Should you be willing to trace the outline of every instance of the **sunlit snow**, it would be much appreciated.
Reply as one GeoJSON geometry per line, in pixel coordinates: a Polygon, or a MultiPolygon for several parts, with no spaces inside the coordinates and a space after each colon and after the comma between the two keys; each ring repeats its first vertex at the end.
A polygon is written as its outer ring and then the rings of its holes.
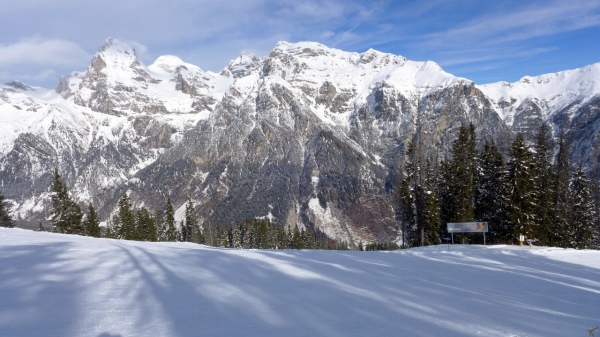
{"type": "Polygon", "coordinates": [[[101,239],[0,228],[0,336],[20,337],[57,336],[378,336],[587,336],[587,329],[600,323],[600,252],[511,246],[438,246],[391,252],[292,251],[218,249],[187,243],[146,243],[101,239]]]}

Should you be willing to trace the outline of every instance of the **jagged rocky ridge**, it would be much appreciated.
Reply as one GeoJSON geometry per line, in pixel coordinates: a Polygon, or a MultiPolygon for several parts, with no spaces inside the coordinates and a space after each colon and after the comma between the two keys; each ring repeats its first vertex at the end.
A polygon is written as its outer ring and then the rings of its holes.
{"type": "Polygon", "coordinates": [[[468,80],[447,74],[434,62],[416,62],[371,50],[361,54],[332,49],[316,43],[279,43],[266,58],[243,54],[219,73],[206,72],[173,56],[162,56],[149,66],[142,65],[129,45],[110,39],[98,51],[86,71],[63,77],[54,92],[15,83],[0,87],[0,176],[3,194],[13,202],[13,212],[22,219],[37,220],[47,216],[51,171],[58,166],[79,203],[93,202],[105,219],[111,214],[120,195],[128,193],[135,204],[158,209],[168,195],[177,207],[192,197],[203,223],[227,224],[247,218],[266,217],[282,225],[314,226],[334,237],[354,242],[395,238],[398,232],[391,197],[397,169],[402,162],[405,146],[420,126],[422,142],[432,158],[445,156],[462,122],[474,122],[479,139],[492,138],[507,148],[514,132],[535,133],[542,120],[552,123],[555,136],[563,129],[573,149],[573,159],[592,167],[598,163],[600,137],[598,85],[600,74],[599,64],[563,73],[525,78],[515,84],[501,83],[479,86],[468,80]]]}

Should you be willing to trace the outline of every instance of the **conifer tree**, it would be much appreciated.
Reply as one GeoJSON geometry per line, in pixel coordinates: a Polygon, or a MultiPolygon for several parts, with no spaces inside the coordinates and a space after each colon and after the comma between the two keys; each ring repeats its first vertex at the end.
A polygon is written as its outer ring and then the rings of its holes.
{"type": "Polygon", "coordinates": [[[13,228],[14,228],[14,222],[10,216],[9,207],[5,199],[4,195],[0,192],[0,227],[13,228]]]}
{"type": "Polygon", "coordinates": [[[590,180],[592,189],[592,193],[595,209],[595,223],[593,237],[594,242],[593,247],[595,249],[600,249],[600,161],[598,161],[595,168],[592,173],[592,177],[590,180]]]}
{"type": "Polygon", "coordinates": [[[89,203],[88,212],[87,216],[83,224],[84,230],[86,235],[98,238],[101,236],[100,222],[92,203],[89,203]]]}
{"type": "Polygon", "coordinates": [[[533,171],[533,188],[535,191],[535,213],[539,229],[538,238],[540,245],[548,245],[552,243],[553,231],[555,183],[556,181],[552,163],[550,140],[551,136],[549,126],[543,122],[537,135],[533,155],[534,162],[533,171]]]}
{"type": "Polygon", "coordinates": [[[161,241],[162,242],[167,241],[167,228],[165,222],[164,216],[164,212],[157,210],[154,215],[154,223],[156,227],[157,233],[157,241],[161,241]]]}
{"type": "Polygon", "coordinates": [[[183,219],[180,221],[178,229],[176,229],[177,233],[176,235],[177,239],[176,240],[180,242],[186,242],[188,234],[187,232],[187,228],[186,227],[183,219]]]}
{"type": "Polygon", "coordinates": [[[494,230],[488,234],[491,240],[497,242],[505,242],[509,241],[511,236],[508,215],[508,199],[507,176],[505,166],[504,159],[494,142],[486,141],[484,147],[479,157],[479,163],[478,180],[475,197],[475,220],[488,222],[494,230]]]}
{"type": "Polygon", "coordinates": [[[155,225],[155,221],[146,208],[142,206],[136,213],[135,217],[136,227],[136,231],[138,234],[138,240],[143,241],[148,241],[153,242],[157,241],[157,230],[155,225]]]}
{"type": "Polygon", "coordinates": [[[199,233],[198,222],[195,211],[194,205],[191,199],[189,199],[186,205],[185,214],[185,221],[184,225],[186,234],[182,241],[193,242],[198,242],[198,237],[199,233]]]}
{"type": "MultiPolygon", "coordinates": [[[[409,228],[413,228],[416,227],[417,217],[417,210],[415,190],[416,190],[417,180],[416,166],[411,158],[411,157],[414,152],[414,143],[410,142],[407,149],[405,161],[403,168],[400,174],[401,178],[399,186],[399,197],[401,209],[400,214],[401,221],[404,223],[408,223],[409,228]]],[[[409,236],[407,232],[403,231],[403,235],[409,236]]],[[[405,237],[403,240],[407,241],[405,237]]]]}
{"type": "Polygon", "coordinates": [[[118,229],[117,237],[121,239],[128,240],[138,240],[138,234],[136,230],[136,226],[135,219],[130,200],[125,192],[119,200],[118,205],[119,208],[117,218],[116,216],[114,220],[116,225],[118,229]]]}
{"type": "Polygon", "coordinates": [[[246,248],[246,230],[247,228],[245,223],[239,223],[235,226],[233,236],[234,234],[234,248],[246,248]]]}
{"type": "Polygon", "coordinates": [[[168,198],[166,207],[165,212],[165,221],[166,232],[165,241],[176,241],[177,237],[177,232],[175,220],[175,214],[173,206],[170,198],[168,198]]]}
{"type": "Polygon", "coordinates": [[[455,207],[453,216],[449,220],[457,222],[462,221],[472,221],[474,218],[474,206],[473,202],[475,194],[477,163],[476,145],[474,127],[471,123],[468,128],[462,125],[459,130],[459,136],[455,141],[451,150],[452,158],[450,169],[452,172],[451,187],[453,190],[454,201],[452,203],[455,207]]]}
{"type": "Polygon", "coordinates": [[[533,188],[532,166],[533,165],[531,152],[524,142],[523,136],[518,134],[512,144],[512,158],[509,164],[508,180],[509,196],[509,216],[512,228],[511,233],[511,237],[515,240],[521,233],[530,239],[534,239],[537,235],[535,212],[535,194],[533,188]]]}
{"type": "Polygon", "coordinates": [[[452,188],[453,184],[453,172],[451,169],[450,163],[446,160],[445,160],[440,163],[440,168],[438,173],[439,177],[437,187],[437,193],[439,197],[440,207],[440,212],[443,225],[444,224],[449,222],[453,222],[455,205],[454,204],[454,192],[452,188]]]}
{"type": "Polygon", "coordinates": [[[295,228],[294,226],[292,241],[292,248],[295,249],[304,249],[302,242],[301,233],[297,225],[295,228]]]}
{"type": "Polygon", "coordinates": [[[424,197],[425,201],[424,218],[423,220],[425,232],[425,240],[424,245],[435,245],[441,243],[439,232],[440,232],[441,222],[441,217],[439,203],[438,199],[434,190],[431,185],[427,181],[426,188],[426,192],[424,197]]]}
{"type": "Polygon", "coordinates": [[[569,201],[570,166],[568,156],[568,152],[564,138],[564,133],[561,133],[559,143],[559,149],[556,162],[555,188],[553,208],[553,227],[548,241],[548,245],[566,247],[570,246],[568,228],[571,227],[569,223],[570,199],[569,201]]]}
{"type": "Polygon", "coordinates": [[[423,161],[420,157],[419,149],[414,142],[410,142],[407,148],[406,156],[403,168],[401,172],[401,179],[399,187],[399,197],[401,209],[400,214],[400,218],[403,224],[408,223],[408,230],[403,230],[403,241],[415,246],[421,246],[439,243],[441,228],[440,201],[437,196],[438,190],[435,185],[438,180],[438,171],[436,165],[432,164],[429,159],[425,159],[426,165],[422,166],[423,161]]]}
{"type": "Polygon", "coordinates": [[[83,229],[81,221],[83,214],[80,207],[73,201],[69,195],[68,191],[62,180],[57,168],[54,170],[53,180],[51,186],[53,192],[52,197],[51,219],[54,231],[61,233],[74,234],[78,234],[83,232],[83,229]]]}
{"type": "Polygon", "coordinates": [[[581,164],[580,164],[572,180],[570,189],[572,205],[570,214],[569,229],[570,246],[574,248],[583,249],[592,249],[594,244],[595,224],[595,208],[590,183],[585,173],[581,164]]]}

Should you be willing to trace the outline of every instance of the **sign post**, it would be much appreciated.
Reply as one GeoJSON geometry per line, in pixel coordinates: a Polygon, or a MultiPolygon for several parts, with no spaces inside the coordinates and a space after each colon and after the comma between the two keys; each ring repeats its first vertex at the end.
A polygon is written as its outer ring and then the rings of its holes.
{"type": "Polygon", "coordinates": [[[450,242],[451,238],[447,237],[444,237],[443,240],[446,241],[447,245],[448,243],[448,250],[450,250],[450,242]]]}
{"type": "Polygon", "coordinates": [[[462,222],[460,223],[447,223],[447,228],[448,232],[452,234],[452,243],[453,241],[453,233],[462,233],[479,232],[483,233],[484,245],[486,244],[485,232],[488,232],[488,222],[462,222]]]}
{"type": "Polygon", "coordinates": [[[523,245],[524,240],[525,242],[525,236],[522,234],[520,234],[519,237],[520,246],[522,247],[523,245]]]}

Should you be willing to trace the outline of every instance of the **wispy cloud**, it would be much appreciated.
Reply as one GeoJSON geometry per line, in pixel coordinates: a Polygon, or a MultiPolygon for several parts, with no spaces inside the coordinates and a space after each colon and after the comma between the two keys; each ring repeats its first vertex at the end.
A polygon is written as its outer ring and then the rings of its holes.
{"type": "Polygon", "coordinates": [[[371,48],[402,55],[415,60],[434,60],[452,72],[469,66],[483,68],[493,65],[514,64],[518,61],[562,51],[560,45],[551,40],[561,34],[600,28],[600,0],[529,0],[505,0],[497,2],[466,0],[397,1],[379,0],[368,2],[357,0],[232,0],[225,1],[187,0],[168,2],[160,0],[108,0],[92,2],[73,0],[50,2],[43,0],[7,1],[0,13],[0,70],[19,78],[49,78],[75,70],[83,70],[91,56],[108,36],[133,44],[143,62],[149,63],[162,54],[174,54],[207,70],[219,71],[243,50],[265,56],[279,40],[296,41],[317,41],[329,46],[351,51],[364,51],[371,48]]]}
{"type": "Polygon", "coordinates": [[[453,28],[424,35],[423,46],[430,48],[471,46],[476,45],[496,45],[514,42],[520,42],[539,37],[555,35],[561,33],[600,25],[600,2],[596,1],[553,1],[542,6],[538,3],[534,6],[521,7],[513,10],[495,12],[478,17],[466,23],[453,28]]]}
{"type": "Polygon", "coordinates": [[[0,45],[0,67],[9,67],[29,64],[42,65],[59,66],[70,65],[79,61],[89,59],[90,55],[75,43],[68,41],[51,39],[45,40],[38,37],[23,40],[13,44],[5,45],[0,45]]]}
{"type": "Polygon", "coordinates": [[[438,54],[443,57],[442,65],[446,66],[450,66],[470,64],[475,64],[485,62],[501,60],[509,60],[518,59],[526,57],[530,57],[552,51],[557,49],[555,46],[550,48],[533,48],[524,50],[517,48],[483,49],[465,50],[445,52],[438,54]]]}

